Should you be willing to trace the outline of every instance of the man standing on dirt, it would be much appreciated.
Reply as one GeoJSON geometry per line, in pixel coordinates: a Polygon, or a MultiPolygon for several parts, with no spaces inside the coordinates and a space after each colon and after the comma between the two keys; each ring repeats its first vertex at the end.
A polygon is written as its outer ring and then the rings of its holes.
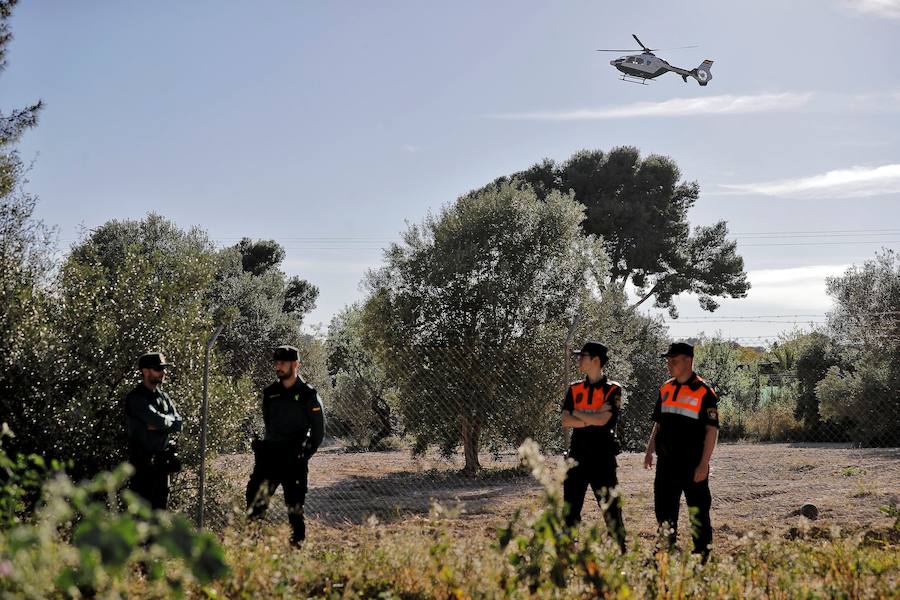
{"type": "Polygon", "coordinates": [[[564,500],[568,507],[565,523],[572,528],[580,521],[586,491],[589,484],[603,513],[611,537],[619,546],[623,554],[626,550],[624,522],[622,516],[621,499],[612,492],[617,487],[616,458],[620,447],[614,433],[621,406],[621,385],[608,379],[602,370],[608,361],[608,348],[599,342],[589,341],[576,353],[579,370],[585,377],[569,385],[562,407],[562,428],[573,428],[568,456],[577,462],[568,472],[564,485],[564,500]]]}
{"type": "Polygon", "coordinates": [[[292,346],[280,346],[274,350],[274,371],[279,380],[264,389],[262,403],[265,436],[263,440],[254,440],[255,465],[246,490],[248,514],[251,518],[261,517],[268,508],[269,499],[278,486],[282,485],[292,531],[290,542],[296,547],[300,546],[305,538],[305,523],[303,511],[308,481],[308,462],[323,440],[325,425],[322,404],[315,389],[302,380],[298,373],[299,365],[299,350],[292,346]]]}
{"type": "Polygon", "coordinates": [[[673,343],[662,357],[666,358],[668,371],[672,377],[661,388],[652,417],[654,424],[647,446],[644,463],[646,470],[652,468],[654,451],[658,458],[654,487],[655,514],[661,529],[667,535],[670,548],[675,544],[680,501],[682,492],[692,515],[693,552],[701,555],[705,564],[711,550],[712,528],[710,516],[711,498],[708,479],[710,470],[710,461],[716,444],[718,432],[717,396],[711,387],[693,371],[693,347],[686,343],[673,343]]]}
{"type": "Polygon", "coordinates": [[[182,467],[175,451],[174,440],[169,436],[182,430],[182,420],[172,400],[161,387],[165,380],[167,368],[172,366],[160,352],[143,354],[138,360],[138,367],[141,373],[142,382],[126,396],[125,405],[129,460],[135,470],[129,485],[131,490],[148,501],[153,509],[166,510],[168,501],[170,475],[182,467]]]}

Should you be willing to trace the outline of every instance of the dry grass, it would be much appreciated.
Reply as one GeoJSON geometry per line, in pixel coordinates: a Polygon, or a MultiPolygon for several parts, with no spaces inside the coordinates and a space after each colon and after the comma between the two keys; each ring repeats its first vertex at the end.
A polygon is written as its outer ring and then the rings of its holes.
{"type": "MultiPolygon", "coordinates": [[[[817,527],[826,532],[837,528],[845,534],[885,530],[893,521],[878,509],[891,501],[900,480],[900,449],[855,449],[830,445],[774,444],[720,444],[716,450],[710,482],[713,495],[712,517],[718,546],[726,547],[749,532],[782,537],[801,521],[796,509],[808,501],[819,507],[817,527]]],[[[459,473],[462,463],[458,456],[449,461],[433,455],[414,459],[408,452],[348,453],[334,447],[321,450],[310,463],[310,489],[306,504],[311,536],[346,540],[347,529],[366,522],[372,514],[391,529],[419,527],[433,500],[460,513],[448,523],[453,531],[461,535],[492,536],[496,527],[503,524],[517,507],[536,505],[540,490],[536,482],[517,469],[515,456],[483,457],[484,473],[468,478],[459,473]]],[[[652,503],[653,473],[643,470],[643,454],[626,453],[619,456],[619,476],[629,537],[654,538],[656,528],[652,503]]],[[[222,456],[217,464],[232,484],[237,503],[252,466],[252,457],[247,455],[222,456]]],[[[285,521],[280,492],[272,503],[271,522],[285,521]]],[[[588,498],[583,515],[587,523],[600,517],[599,510],[588,498]]],[[[683,509],[679,531],[687,532],[687,516],[683,509]]]]}

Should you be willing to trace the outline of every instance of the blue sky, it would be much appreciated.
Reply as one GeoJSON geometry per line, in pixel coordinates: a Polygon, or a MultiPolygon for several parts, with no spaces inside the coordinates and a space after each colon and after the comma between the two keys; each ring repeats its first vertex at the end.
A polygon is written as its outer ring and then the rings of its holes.
{"type": "Polygon", "coordinates": [[[63,247],[78,239],[80,232],[114,218],[139,218],[153,209],[185,227],[198,224],[223,246],[244,236],[278,239],[287,249],[286,268],[321,287],[320,304],[308,321],[325,323],[346,304],[360,298],[359,284],[365,269],[379,265],[382,248],[405,227],[473,188],[547,157],[563,160],[579,149],[629,145],[674,157],[687,179],[700,181],[702,194],[690,217],[695,225],[727,219],[755,286],[746,300],[726,301],[714,316],[701,312],[691,297],[680,300],[682,320],[671,325],[675,337],[718,330],[749,343],[793,327],[792,321],[820,321],[829,304],[823,290],[823,278],[872,256],[880,246],[900,249],[900,0],[721,1],[616,3],[595,1],[319,2],[84,2],[24,2],[15,11],[8,69],[0,78],[2,111],[42,98],[47,103],[39,124],[19,146],[24,159],[35,161],[28,188],[40,197],[39,217],[59,227],[63,247]],[[675,65],[692,68],[706,58],[714,60],[712,82],[705,89],[669,73],[644,87],[619,81],[599,47],[631,48],[633,32],[651,47],[701,46],[658,53],[675,65]]]}

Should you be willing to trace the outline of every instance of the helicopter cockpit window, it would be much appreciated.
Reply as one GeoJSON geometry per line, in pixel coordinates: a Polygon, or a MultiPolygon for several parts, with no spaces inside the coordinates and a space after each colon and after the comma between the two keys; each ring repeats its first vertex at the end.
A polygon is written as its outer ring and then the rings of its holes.
{"type": "Polygon", "coordinates": [[[643,64],[643,59],[639,58],[637,58],[636,61],[637,64],[643,64]]]}

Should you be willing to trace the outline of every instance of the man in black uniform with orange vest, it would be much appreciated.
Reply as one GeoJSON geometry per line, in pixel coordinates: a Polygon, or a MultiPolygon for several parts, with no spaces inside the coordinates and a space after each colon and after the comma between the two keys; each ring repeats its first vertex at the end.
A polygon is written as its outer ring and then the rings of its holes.
{"type": "Polygon", "coordinates": [[[262,403],[265,436],[263,440],[254,440],[255,465],[246,490],[248,514],[251,518],[261,517],[268,508],[269,499],[279,485],[283,486],[284,498],[292,531],[291,544],[299,548],[305,538],[305,523],[303,511],[308,482],[308,462],[323,440],[325,425],[322,404],[315,389],[302,380],[298,374],[299,354],[297,347],[281,346],[274,351],[274,368],[278,381],[265,388],[262,403]]]}
{"type": "Polygon", "coordinates": [[[579,371],[586,377],[569,385],[562,407],[562,427],[573,429],[568,456],[578,463],[568,471],[564,486],[564,500],[569,508],[566,518],[566,524],[571,527],[580,522],[586,490],[589,484],[601,509],[607,505],[604,516],[610,535],[624,554],[625,550],[625,532],[620,498],[612,496],[611,492],[617,485],[616,462],[619,446],[615,436],[615,429],[621,406],[621,386],[604,376],[603,367],[608,361],[608,350],[603,344],[590,340],[577,352],[579,371]]]}
{"type": "Polygon", "coordinates": [[[648,442],[644,462],[646,470],[652,468],[654,451],[658,458],[654,488],[655,514],[660,527],[666,529],[670,548],[675,545],[680,498],[683,492],[689,509],[696,512],[691,530],[694,545],[693,552],[702,555],[704,563],[708,559],[712,541],[712,528],[710,516],[711,496],[708,481],[711,457],[717,441],[718,429],[717,397],[712,387],[693,372],[693,347],[686,343],[673,343],[662,357],[667,358],[667,368],[672,377],[661,387],[652,418],[655,423],[648,442]]]}

